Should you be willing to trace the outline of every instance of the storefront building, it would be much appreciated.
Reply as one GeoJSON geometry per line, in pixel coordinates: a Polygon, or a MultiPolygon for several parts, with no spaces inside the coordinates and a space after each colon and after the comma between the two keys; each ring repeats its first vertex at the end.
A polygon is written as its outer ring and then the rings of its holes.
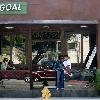
{"type": "Polygon", "coordinates": [[[72,0],[14,0],[16,1],[10,0],[1,0],[0,3],[0,36],[1,48],[0,50],[1,56],[5,56],[5,55],[9,57],[9,59],[13,60],[15,65],[21,67],[30,68],[32,71],[32,66],[33,62],[37,63],[34,59],[37,54],[37,50],[44,49],[43,47],[38,48],[36,45],[42,45],[46,47],[48,45],[55,44],[47,50],[49,52],[42,52],[45,57],[43,58],[46,59],[51,59],[51,54],[54,55],[56,60],[60,53],[64,55],[68,54],[72,60],[73,65],[80,67],[81,65],[81,68],[85,66],[90,58],[89,57],[94,49],[95,45],[97,48],[97,53],[94,54],[93,57],[92,61],[95,59],[93,63],[91,62],[93,68],[95,65],[99,70],[100,66],[100,60],[99,62],[100,53],[100,43],[99,45],[100,37],[100,24],[99,26],[100,14],[98,13],[100,10],[100,1],[96,0],[84,0],[84,2],[81,0],[76,0],[78,1],[72,0]],[[15,56],[19,54],[21,56],[15,56]],[[3,40],[8,40],[4,42],[3,40]]]}

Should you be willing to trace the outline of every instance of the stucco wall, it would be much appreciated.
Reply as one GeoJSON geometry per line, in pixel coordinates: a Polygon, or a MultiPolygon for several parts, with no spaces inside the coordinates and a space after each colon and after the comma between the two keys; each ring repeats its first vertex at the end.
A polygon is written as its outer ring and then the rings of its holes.
{"type": "Polygon", "coordinates": [[[98,19],[100,18],[100,12],[99,14],[100,8],[100,0],[0,0],[0,2],[3,1],[3,2],[5,1],[9,2],[10,1],[19,1],[28,2],[28,13],[24,15],[0,15],[0,20],[19,20],[36,19],[67,19],[65,20],[72,19],[76,19],[74,20],[79,19],[77,20],[82,19],[87,19],[91,20],[98,19]]]}

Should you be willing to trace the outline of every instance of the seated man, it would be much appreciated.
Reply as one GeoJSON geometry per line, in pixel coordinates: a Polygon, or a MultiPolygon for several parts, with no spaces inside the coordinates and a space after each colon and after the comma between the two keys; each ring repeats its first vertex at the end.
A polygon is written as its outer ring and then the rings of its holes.
{"type": "MultiPolygon", "coordinates": [[[[5,71],[7,69],[8,63],[8,58],[4,58],[2,63],[1,64],[1,71],[5,71]]],[[[1,87],[4,87],[5,88],[3,79],[2,78],[2,74],[0,72],[0,83],[1,87]]]]}
{"type": "Polygon", "coordinates": [[[1,64],[1,70],[6,70],[6,69],[8,65],[8,58],[4,58],[3,62],[1,64]]]}

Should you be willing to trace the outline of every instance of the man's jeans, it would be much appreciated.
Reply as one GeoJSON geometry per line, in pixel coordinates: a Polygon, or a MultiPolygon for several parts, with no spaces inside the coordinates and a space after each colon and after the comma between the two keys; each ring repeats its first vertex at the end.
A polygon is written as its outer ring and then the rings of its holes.
{"type": "Polygon", "coordinates": [[[62,70],[56,70],[56,88],[60,88],[58,89],[63,88],[64,88],[64,71],[62,70]]]}

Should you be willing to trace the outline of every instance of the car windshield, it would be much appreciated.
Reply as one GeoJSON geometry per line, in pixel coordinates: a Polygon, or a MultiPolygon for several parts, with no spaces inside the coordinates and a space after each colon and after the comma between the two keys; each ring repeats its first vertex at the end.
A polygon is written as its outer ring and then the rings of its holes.
{"type": "Polygon", "coordinates": [[[44,61],[44,63],[43,61],[41,65],[46,69],[53,69],[54,67],[54,61],[44,61]]]}

